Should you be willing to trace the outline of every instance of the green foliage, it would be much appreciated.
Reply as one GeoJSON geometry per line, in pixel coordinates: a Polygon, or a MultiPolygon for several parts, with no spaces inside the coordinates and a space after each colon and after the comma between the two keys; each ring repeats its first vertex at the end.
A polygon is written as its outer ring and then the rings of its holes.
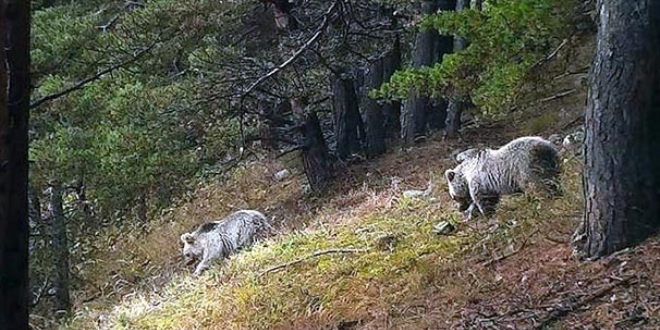
{"type": "Polygon", "coordinates": [[[524,83],[530,67],[544,56],[570,34],[572,18],[577,4],[576,0],[508,0],[510,1],[486,2],[483,11],[472,9],[455,12],[445,12],[427,17],[421,23],[421,28],[436,29],[443,34],[454,34],[466,38],[470,45],[464,50],[453,54],[445,55],[442,62],[432,67],[410,68],[397,72],[380,90],[373,93],[373,97],[407,98],[412,86],[422,93],[437,97],[442,96],[455,99],[463,99],[470,98],[487,113],[494,114],[515,102],[518,88],[524,83]]]}

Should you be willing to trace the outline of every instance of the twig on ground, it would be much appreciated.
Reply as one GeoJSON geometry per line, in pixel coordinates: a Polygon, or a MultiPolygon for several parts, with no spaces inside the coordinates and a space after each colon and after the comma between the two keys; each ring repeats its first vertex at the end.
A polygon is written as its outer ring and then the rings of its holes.
{"type": "Polygon", "coordinates": [[[535,63],[530,67],[530,70],[540,65],[549,61],[557,55],[562,48],[568,44],[568,39],[564,39],[557,48],[556,48],[550,53],[535,63]]]}
{"type": "Polygon", "coordinates": [[[590,68],[590,66],[587,66],[575,71],[571,71],[565,72],[561,74],[554,77],[553,80],[557,80],[568,76],[574,75],[587,74],[590,68]]]}
{"type": "Polygon", "coordinates": [[[341,254],[366,252],[370,249],[337,249],[329,249],[325,250],[317,251],[309,255],[295,259],[291,261],[277,265],[267,269],[259,274],[257,277],[261,277],[266,274],[277,271],[284,268],[297,264],[310,259],[324,255],[331,254],[341,254]]]}
{"type": "Polygon", "coordinates": [[[575,90],[577,89],[572,89],[570,90],[564,91],[554,95],[538,100],[538,103],[541,103],[557,99],[567,96],[577,91],[575,90]]]}
{"type": "Polygon", "coordinates": [[[562,130],[564,130],[577,123],[584,120],[584,116],[579,116],[577,117],[566,124],[562,127],[562,130]]]}
{"type": "Polygon", "coordinates": [[[560,307],[552,311],[540,322],[531,329],[539,330],[544,329],[553,323],[569,314],[569,313],[578,309],[589,303],[606,295],[619,286],[630,282],[636,275],[631,274],[618,281],[600,289],[595,292],[594,293],[584,297],[577,302],[572,304],[568,304],[567,307],[560,307]]]}
{"type": "Polygon", "coordinates": [[[550,242],[557,244],[563,245],[571,243],[570,242],[570,240],[565,241],[557,238],[552,237],[548,235],[544,235],[543,238],[550,242]]]}
{"type": "Polygon", "coordinates": [[[493,264],[503,260],[512,256],[524,249],[527,244],[528,239],[540,231],[536,229],[529,235],[525,237],[520,247],[517,249],[508,254],[502,255],[498,257],[492,259],[483,263],[482,266],[487,267],[493,264]]]}

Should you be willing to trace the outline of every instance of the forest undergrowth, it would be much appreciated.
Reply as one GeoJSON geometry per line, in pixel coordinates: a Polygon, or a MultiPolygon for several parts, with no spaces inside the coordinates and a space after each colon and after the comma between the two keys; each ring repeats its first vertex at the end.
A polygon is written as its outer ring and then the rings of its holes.
{"type": "MultiPolygon", "coordinates": [[[[520,196],[506,197],[493,218],[464,222],[447,194],[442,172],[455,165],[451,153],[469,146],[498,146],[519,135],[569,134],[580,124],[585,94],[583,75],[553,76],[544,88],[523,98],[512,122],[480,122],[463,132],[466,140],[451,142],[436,136],[416,148],[393,152],[372,163],[349,166],[327,196],[321,198],[303,193],[304,176],[287,160],[267,158],[237,169],[213,183],[200,186],[189,200],[165,212],[161,219],[132,232],[107,232],[99,242],[108,247],[99,259],[110,261],[87,268],[88,285],[75,292],[75,315],[59,329],[575,329],[650,329],[660,327],[660,262],[660,240],[656,239],[597,262],[582,262],[573,257],[570,239],[582,216],[581,159],[571,152],[562,153],[564,196],[552,200],[520,196]],[[257,209],[275,219],[279,233],[197,278],[182,264],[178,236],[200,223],[217,219],[242,207],[257,209]],[[432,228],[441,221],[451,221],[457,229],[449,235],[437,235],[432,228]],[[402,192],[409,189],[425,190],[430,181],[432,188],[429,196],[405,197],[402,192]],[[294,174],[278,182],[272,175],[287,167],[294,174]],[[554,98],[569,89],[573,92],[554,98]]],[[[576,51],[561,52],[555,60],[579,69],[589,62],[593,40],[580,40],[576,51]]],[[[36,328],[48,326],[45,320],[32,319],[36,328]]]]}

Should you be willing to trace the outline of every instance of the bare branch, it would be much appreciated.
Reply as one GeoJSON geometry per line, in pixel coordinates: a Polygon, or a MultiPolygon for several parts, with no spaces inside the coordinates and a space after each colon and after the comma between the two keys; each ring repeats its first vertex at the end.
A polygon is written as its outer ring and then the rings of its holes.
{"type": "Polygon", "coordinates": [[[555,95],[554,95],[538,100],[539,103],[541,103],[564,97],[569,95],[577,91],[576,89],[569,89],[571,90],[564,91],[555,95]]]}
{"type": "Polygon", "coordinates": [[[314,35],[299,49],[287,60],[272,70],[266,75],[262,76],[250,85],[242,95],[240,99],[243,99],[249,94],[258,86],[264,82],[278,73],[292,63],[303,53],[320,38],[320,37],[329,24],[330,16],[334,11],[337,5],[342,1],[336,0],[325,13],[323,20],[321,24],[314,35]]]}
{"type": "Polygon", "coordinates": [[[110,67],[90,77],[84,79],[80,81],[74,85],[68,88],[56,93],[48,95],[42,98],[31,103],[29,107],[31,109],[35,108],[47,102],[57,99],[70,93],[81,89],[87,85],[103,77],[103,76],[116,70],[124,67],[136,61],[152,49],[155,45],[155,43],[146,48],[142,50],[135,55],[131,58],[125,61],[110,67]]]}
{"type": "Polygon", "coordinates": [[[532,65],[529,69],[530,70],[545,63],[549,61],[556,56],[561,49],[568,44],[568,39],[564,39],[557,48],[556,48],[550,53],[532,65]]]}

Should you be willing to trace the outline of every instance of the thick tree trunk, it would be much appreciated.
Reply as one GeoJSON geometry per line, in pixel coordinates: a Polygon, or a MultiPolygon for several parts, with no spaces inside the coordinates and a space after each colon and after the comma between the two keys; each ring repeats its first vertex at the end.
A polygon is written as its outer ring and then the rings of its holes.
{"type": "Polygon", "coordinates": [[[633,1],[623,0],[598,0],[600,22],[597,49],[591,72],[591,92],[586,113],[585,168],[584,175],[586,210],[581,231],[585,239],[577,244],[587,258],[598,258],[641,241],[656,230],[660,224],[660,62],[660,2],[652,0],[633,1]]]}
{"type": "Polygon", "coordinates": [[[303,165],[310,187],[315,193],[320,194],[324,192],[332,177],[332,164],[326,142],[322,132],[318,118],[315,112],[307,111],[304,110],[304,105],[292,99],[291,104],[293,113],[298,120],[303,140],[302,143],[302,159],[303,165]]]}
{"type": "Polygon", "coordinates": [[[28,151],[28,114],[30,95],[29,69],[30,65],[29,39],[30,33],[30,1],[11,0],[0,3],[0,59],[0,133],[0,329],[19,330],[28,329],[28,207],[27,203],[28,151]]]}
{"type": "Polygon", "coordinates": [[[361,150],[361,140],[363,139],[364,126],[359,111],[357,98],[354,85],[352,79],[337,76],[334,80],[333,85],[333,97],[335,124],[336,153],[339,159],[346,160],[352,153],[359,153],[361,150]]]}
{"type": "MultiPolygon", "coordinates": [[[[402,130],[401,135],[404,146],[411,146],[417,139],[425,137],[427,133],[427,116],[431,109],[432,105],[428,97],[420,94],[416,89],[410,90],[410,96],[405,103],[401,120],[401,126],[402,130]]],[[[429,66],[434,63],[437,58],[436,45],[438,38],[438,34],[436,30],[418,31],[416,38],[412,64],[413,67],[429,66]]],[[[423,14],[431,14],[436,12],[438,7],[437,0],[428,0],[421,3],[421,9],[423,14]]]]}
{"type": "MultiPolygon", "coordinates": [[[[466,107],[465,101],[453,98],[455,99],[450,100],[447,108],[447,112],[445,130],[445,136],[451,138],[457,137],[459,132],[461,121],[461,116],[463,111],[466,107]]],[[[455,36],[453,43],[453,47],[455,52],[465,49],[467,45],[466,39],[460,36],[455,36]]],[[[470,0],[457,0],[455,10],[460,11],[465,9],[469,9],[470,0]]]]}
{"type": "MultiPolygon", "coordinates": [[[[397,136],[401,129],[400,125],[401,107],[401,103],[398,101],[392,101],[387,103],[383,104],[382,109],[384,116],[384,128],[386,137],[393,137],[397,136]]],[[[393,49],[386,53],[383,59],[382,78],[382,82],[388,82],[394,73],[401,68],[401,51],[399,38],[397,37],[394,44],[393,49]]]]}
{"type": "MultiPolygon", "coordinates": [[[[449,102],[444,98],[440,98],[432,101],[432,102],[428,108],[427,120],[430,130],[437,131],[444,129],[447,116],[447,110],[449,102]]],[[[444,55],[452,53],[454,50],[454,37],[451,35],[438,35],[437,37],[434,63],[441,63],[443,59],[444,55]]],[[[448,11],[454,11],[457,4],[457,0],[438,0],[438,10],[443,12],[448,11]]]]}
{"type": "Polygon", "coordinates": [[[28,215],[29,223],[31,227],[38,227],[41,223],[41,207],[40,202],[38,196],[34,194],[28,186],[27,194],[28,198],[28,215]]]}
{"type": "MultiPolygon", "coordinates": [[[[386,150],[385,141],[384,116],[381,105],[374,99],[367,96],[365,100],[366,126],[367,157],[371,159],[383,154],[386,150]]],[[[369,91],[380,87],[382,83],[383,73],[383,58],[376,60],[370,65],[366,80],[366,86],[369,91]]]]}
{"type": "Polygon", "coordinates": [[[54,183],[50,188],[50,199],[48,207],[51,219],[52,233],[52,249],[54,257],[56,274],[54,284],[56,308],[58,312],[58,316],[64,316],[68,314],[71,308],[70,291],[70,284],[69,249],[67,237],[66,220],[63,209],[62,199],[63,195],[62,186],[58,183],[54,183]]]}

